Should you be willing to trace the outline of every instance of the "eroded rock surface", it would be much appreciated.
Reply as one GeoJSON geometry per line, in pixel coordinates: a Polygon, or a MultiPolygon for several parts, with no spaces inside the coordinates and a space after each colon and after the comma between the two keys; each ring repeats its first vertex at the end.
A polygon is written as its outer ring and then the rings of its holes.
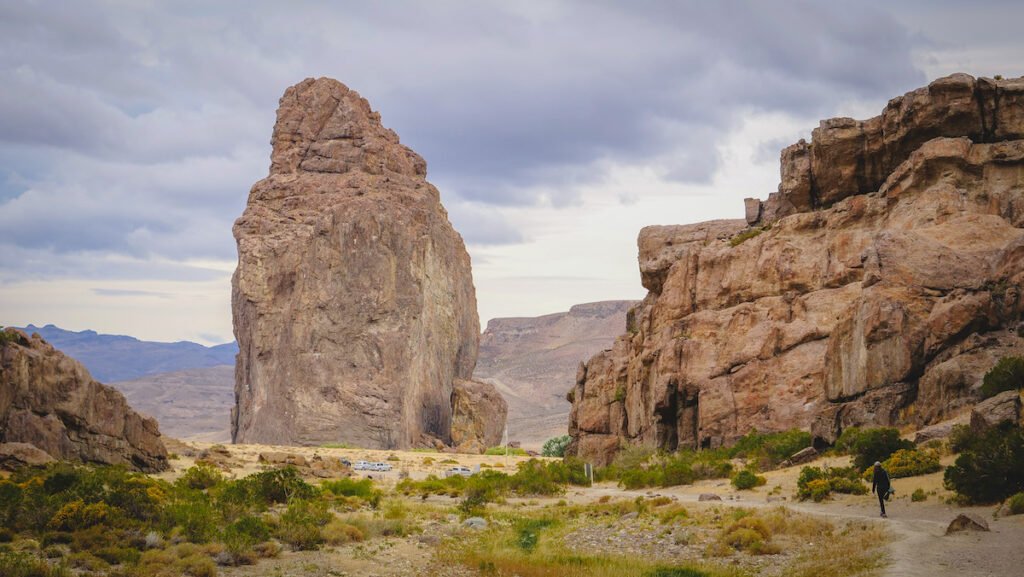
{"type": "Polygon", "coordinates": [[[5,452],[29,464],[47,460],[34,451],[28,450],[18,443],[28,444],[56,459],[93,463],[121,464],[147,473],[168,469],[167,455],[155,420],[140,415],[132,410],[119,392],[94,380],[81,364],[57,350],[37,335],[29,336],[15,328],[4,329],[0,343],[0,443],[6,444],[5,452]]]}
{"type": "Polygon", "coordinates": [[[459,452],[470,453],[480,453],[491,447],[499,445],[502,441],[508,410],[506,401],[493,385],[477,381],[459,379],[455,381],[452,397],[453,417],[451,443],[459,452]]]}
{"type": "Polygon", "coordinates": [[[338,441],[376,449],[451,443],[453,381],[471,378],[477,355],[479,328],[469,257],[462,240],[448,221],[437,190],[425,180],[426,163],[386,128],[364,99],[337,81],[324,78],[306,80],[288,89],[280,102],[274,131],[270,175],[253,186],[244,215],[234,223],[240,261],[232,282],[234,327],[240,349],[236,366],[236,405],[232,419],[233,441],[304,445],[338,441]]]}
{"type": "Polygon", "coordinates": [[[641,443],[667,449],[723,445],[752,430],[810,429],[821,441],[832,442],[843,428],[855,425],[931,424],[956,415],[975,403],[982,376],[1003,356],[1024,354],[1024,341],[1017,330],[1024,307],[1020,294],[1024,264],[1024,79],[992,81],[955,74],[890,102],[881,116],[867,121],[825,120],[810,143],[801,142],[782,151],[782,183],[766,202],[747,202],[744,219],[642,229],[638,240],[641,281],[650,293],[632,312],[628,332],[581,368],[573,394],[570,450],[597,462],[607,462],[624,443],[641,443]]]}

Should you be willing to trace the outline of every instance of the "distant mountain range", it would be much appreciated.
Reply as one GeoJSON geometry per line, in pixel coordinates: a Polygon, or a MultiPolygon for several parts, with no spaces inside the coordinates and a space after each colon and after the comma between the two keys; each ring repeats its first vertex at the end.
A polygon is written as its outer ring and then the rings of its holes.
{"type": "Polygon", "coordinates": [[[145,376],[187,369],[202,368],[234,364],[238,348],[235,342],[209,347],[187,341],[169,343],[144,341],[129,336],[102,334],[89,330],[77,332],[65,330],[51,324],[41,327],[30,325],[21,329],[28,333],[37,333],[59,350],[81,362],[90,372],[95,380],[105,383],[130,380],[145,376]]]}

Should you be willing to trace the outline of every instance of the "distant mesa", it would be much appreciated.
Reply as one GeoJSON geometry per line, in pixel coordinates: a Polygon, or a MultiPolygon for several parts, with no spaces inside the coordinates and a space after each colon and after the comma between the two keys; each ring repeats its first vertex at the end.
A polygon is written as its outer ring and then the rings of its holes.
{"type": "MultiPolygon", "coordinates": [[[[281,99],[273,134],[270,175],[253,186],[244,213],[233,226],[240,260],[232,282],[234,331],[239,344],[232,429],[233,441],[308,445],[339,441],[366,447],[396,448],[451,445],[454,431],[486,431],[487,438],[472,440],[480,446],[496,444],[495,427],[453,422],[453,406],[461,383],[470,381],[477,360],[479,328],[470,260],[461,237],[450,225],[436,188],[426,181],[426,162],[388,130],[366,100],[334,79],[308,79],[288,89],[281,99]]],[[[459,410],[455,419],[504,421],[506,409],[500,395],[483,395],[494,404],[480,414],[459,410]]]]}
{"type": "Polygon", "coordinates": [[[880,116],[862,122],[844,117],[823,121],[808,142],[800,141],[782,151],[780,187],[765,200],[747,199],[745,219],[643,228],[638,239],[641,283],[650,292],[633,312],[611,350],[594,355],[580,371],[572,396],[570,451],[599,463],[608,462],[622,445],[637,444],[668,449],[724,446],[753,429],[763,432],[807,428],[823,443],[833,442],[844,428],[862,425],[929,425],[965,412],[978,400],[981,378],[1001,357],[1024,354],[1021,287],[1024,283],[1024,79],[998,80],[956,74],[891,100],[880,116]]]}
{"type": "Polygon", "coordinates": [[[119,392],[94,380],[82,365],[58,350],[37,335],[29,336],[17,329],[7,328],[0,332],[0,460],[12,464],[39,464],[47,462],[47,455],[56,459],[90,463],[119,464],[145,472],[157,472],[168,468],[167,454],[155,419],[142,417],[131,408],[119,392]]]}

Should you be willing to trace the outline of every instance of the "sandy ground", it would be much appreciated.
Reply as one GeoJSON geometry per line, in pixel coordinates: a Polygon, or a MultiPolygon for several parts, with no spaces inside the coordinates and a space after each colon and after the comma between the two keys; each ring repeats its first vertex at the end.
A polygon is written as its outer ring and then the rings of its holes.
{"type": "MultiPolygon", "coordinates": [[[[838,519],[855,519],[884,524],[892,533],[887,566],[881,575],[897,577],[1024,577],[1024,515],[994,518],[995,507],[958,507],[944,503],[950,493],[942,487],[942,473],[893,480],[897,496],[887,504],[888,519],[880,519],[875,495],[855,496],[839,495],[823,503],[793,501],[800,466],[765,473],[768,484],[750,491],[737,491],[725,480],[701,481],[694,485],[652,490],[626,491],[609,482],[588,488],[571,488],[565,496],[554,499],[523,499],[522,503],[537,506],[563,498],[571,502],[593,502],[604,496],[632,499],[638,496],[670,495],[683,502],[696,502],[701,493],[714,493],[722,498],[721,505],[750,507],[783,506],[804,513],[838,519]],[[987,520],[991,531],[944,535],[949,522],[962,512],[972,512],[987,520]],[[928,493],[926,501],[913,503],[909,496],[918,487],[928,493]]],[[[368,476],[385,485],[394,485],[402,471],[417,479],[432,474],[440,475],[454,463],[474,469],[491,467],[512,472],[518,463],[529,457],[472,455],[439,453],[251,445],[227,445],[232,460],[241,466],[231,468],[234,476],[243,476],[261,469],[259,453],[278,452],[302,456],[390,462],[394,468],[391,472],[361,472],[359,476],[368,476]]],[[[280,558],[260,563],[260,575],[413,575],[430,560],[432,546],[410,539],[366,546],[351,546],[309,553],[286,553],[280,558]]],[[[176,470],[162,475],[171,479],[192,464],[195,458],[181,457],[172,462],[176,470]]],[[[844,466],[850,463],[848,457],[820,459],[814,465],[844,466]]],[[[252,568],[222,571],[225,576],[250,575],[252,568]]],[[[430,497],[440,505],[452,505],[457,501],[447,497],[430,497]]],[[[209,443],[188,442],[198,451],[210,447],[209,443]]],[[[953,459],[947,457],[944,466],[953,459]]]]}

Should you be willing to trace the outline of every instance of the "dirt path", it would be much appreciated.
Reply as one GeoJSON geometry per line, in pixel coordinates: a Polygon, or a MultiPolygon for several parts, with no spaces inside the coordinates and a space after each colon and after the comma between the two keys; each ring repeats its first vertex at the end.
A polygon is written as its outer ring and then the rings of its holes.
{"type": "MultiPolygon", "coordinates": [[[[728,506],[759,507],[783,506],[799,512],[839,519],[884,523],[893,532],[893,541],[888,545],[889,563],[881,575],[888,577],[1024,577],[1024,515],[993,518],[993,507],[956,507],[944,504],[933,495],[927,502],[913,503],[905,496],[916,486],[935,486],[935,475],[920,478],[896,480],[897,487],[903,486],[903,496],[887,505],[888,519],[879,519],[875,496],[839,496],[827,503],[794,502],[790,499],[769,502],[766,487],[756,491],[737,492],[721,481],[705,481],[692,486],[636,491],[624,491],[612,485],[600,485],[573,493],[577,499],[595,500],[604,495],[632,499],[638,496],[665,495],[677,497],[681,502],[697,502],[700,493],[715,493],[724,500],[713,503],[728,506]],[[963,512],[973,512],[987,521],[992,531],[960,533],[946,536],[945,531],[950,521],[963,512]]],[[[774,487],[773,480],[783,487],[782,495],[792,495],[795,490],[795,480],[791,487],[786,487],[787,476],[795,478],[791,472],[783,471],[769,475],[768,488],[774,487]]]]}

